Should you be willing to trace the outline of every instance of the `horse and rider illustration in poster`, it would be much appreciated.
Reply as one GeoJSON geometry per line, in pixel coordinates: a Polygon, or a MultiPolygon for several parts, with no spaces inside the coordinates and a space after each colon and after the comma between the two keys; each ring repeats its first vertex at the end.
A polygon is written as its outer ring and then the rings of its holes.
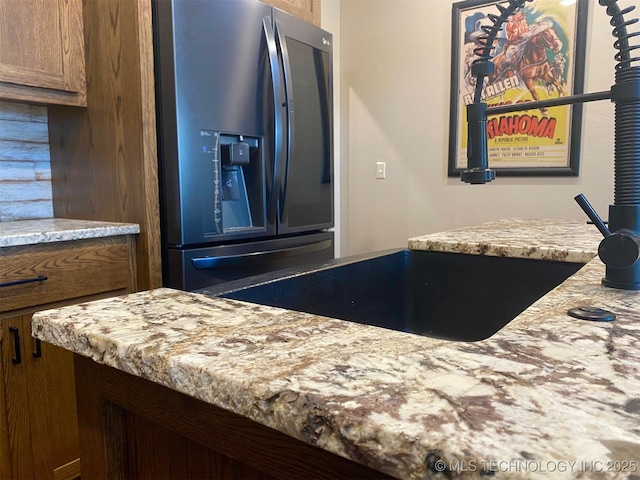
{"type": "MultiPolygon", "coordinates": [[[[579,2],[570,3],[559,0],[534,0],[517,9],[500,31],[492,52],[495,73],[485,77],[481,100],[491,106],[555,98],[576,93],[576,76],[578,12],[579,2]]],[[[562,169],[561,174],[567,174],[572,141],[576,141],[575,108],[568,106],[557,106],[488,117],[487,132],[490,165],[495,169],[505,168],[511,174],[536,174],[536,169],[544,169],[546,175],[554,168],[562,169]]],[[[483,25],[491,25],[490,15],[499,15],[496,3],[507,6],[508,2],[470,0],[454,4],[454,22],[458,21],[457,38],[453,38],[454,59],[458,58],[457,79],[453,79],[452,96],[456,94],[456,120],[455,170],[463,169],[466,164],[466,106],[474,101],[475,79],[471,74],[471,66],[475,58],[474,50],[482,45],[483,25]]]]}

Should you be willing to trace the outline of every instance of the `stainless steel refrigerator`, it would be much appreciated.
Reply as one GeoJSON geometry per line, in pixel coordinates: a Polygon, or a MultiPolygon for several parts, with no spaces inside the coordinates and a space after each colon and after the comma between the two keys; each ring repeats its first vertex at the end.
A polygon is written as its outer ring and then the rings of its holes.
{"type": "Polygon", "coordinates": [[[193,290],[252,275],[312,262],[333,258],[333,227],[332,34],[255,0],[156,0],[153,5],[154,42],[164,284],[174,288],[193,290]]]}

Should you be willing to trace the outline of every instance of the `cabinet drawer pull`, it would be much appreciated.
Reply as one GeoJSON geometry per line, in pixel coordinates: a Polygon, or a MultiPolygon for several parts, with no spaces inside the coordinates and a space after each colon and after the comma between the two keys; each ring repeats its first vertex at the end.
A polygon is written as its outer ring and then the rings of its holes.
{"type": "Polygon", "coordinates": [[[0,284],[0,288],[5,287],[30,283],[46,281],[49,277],[42,275],[40,275],[40,276],[32,278],[21,280],[12,281],[1,283],[0,284]]]}
{"type": "Polygon", "coordinates": [[[42,353],[41,340],[39,339],[35,339],[35,345],[36,349],[32,353],[33,358],[40,358],[42,357],[42,353]]]}
{"type": "Polygon", "coordinates": [[[14,339],[14,343],[15,357],[11,359],[13,364],[21,364],[21,353],[20,342],[19,327],[9,327],[9,332],[13,334],[14,339]]]}

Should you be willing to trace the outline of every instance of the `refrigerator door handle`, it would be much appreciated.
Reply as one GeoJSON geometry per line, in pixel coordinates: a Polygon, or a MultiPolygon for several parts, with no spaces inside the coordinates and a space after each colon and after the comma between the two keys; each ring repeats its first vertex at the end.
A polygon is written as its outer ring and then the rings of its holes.
{"type": "Polygon", "coordinates": [[[322,240],[322,241],[306,245],[289,248],[253,252],[245,254],[205,257],[194,258],[191,260],[193,265],[196,270],[201,270],[232,266],[236,267],[240,264],[253,262],[257,257],[261,257],[269,255],[271,259],[277,259],[306,254],[323,250],[332,247],[332,239],[322,240]]]}
{"type": "Polygon", "coordinates": [[[269,223],[275,223],[277,220],[277,210],[278,200],[282,186],[283,129],[282,108],[284,104],[281,96],[282,88],[282,81],[275,36],[271,17],[268,16],[263,18],[263,31],[265,36],[271,74],[273,92],[274,114],[274,154],[273,179],[269,201],[268,212],[268,219],[269,223]]]}
{"type": "Polygon", "coordinates": [[[294,105],[292,79],[292,74],[287,45],[285,37],[282,33],[282,25],[277,19],[275,22],[275,29],[278,45],[280,49],[283,66],[284,76],[285,98],[287,117],[287,140],[285,165],[281,182],[280,207],[281,223],[287,223],[286,217],[287,212],[284,208],[286,199],[288,174],[290,166],[291,153],[293,149],[295,132],[294,129],[294,105]]]}

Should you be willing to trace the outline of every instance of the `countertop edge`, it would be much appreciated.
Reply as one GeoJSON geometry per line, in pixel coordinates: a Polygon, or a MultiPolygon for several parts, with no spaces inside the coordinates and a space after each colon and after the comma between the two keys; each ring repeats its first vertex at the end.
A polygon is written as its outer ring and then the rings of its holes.
{"type": "Polygon", "coordinates": [[[86,239],[125,235],[134,235],[140,233],[140,228],[138,224],[79,220],[73,219],[54,219],[24,220],[0,223],[0,247],[23,246],[86,239]]]}

